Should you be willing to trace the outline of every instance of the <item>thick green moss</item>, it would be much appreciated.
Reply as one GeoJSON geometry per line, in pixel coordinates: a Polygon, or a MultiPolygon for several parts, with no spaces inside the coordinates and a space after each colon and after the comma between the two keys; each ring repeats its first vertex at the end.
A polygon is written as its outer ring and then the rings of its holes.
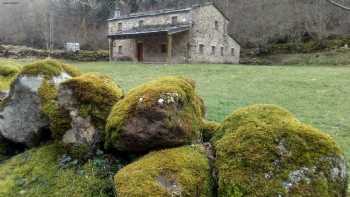
{"type": "Polygon", "coordinates": [[[80,76],[82,74],[78,68],[72,65],[67,64],[63,64],[61,65],[64,71],[71,76],[74,77],[80,76]]]}
{"type": "Polygon", "coordinates": [[[74,161],[68,162],[66,161],[66,157],[63,156],[64,150],[60,145],[55,144],[33,149],[14,157],[2,164],[0,164],[0,196],[8,197],[21,196],[31,197],[52,196],[52,197],[69,196],[81,197],[86,196],[114,196],[113,191],[113,184],[110,177],[101,174],[100,166],[93,161],[88,161],[85,165],[81,166],[74,161]]]}
{"type": "Polygon", "coordinates": [[[195,196],[202,197],[208,197],[212,196],[212,193],[209,162],[207,158],[203,147],[199,146],[189,146],[179,148],[164,150],[150,153],[137,161],[121,169],[115,176],[115,183],[117,192],[117,196],[137,196],[168,197],[176,196],[191,197],[195,196]]]}
{"type": "Polygon", "coordinates": [[[171,103],[178,102],[181,106],[179,110],[175,112],[173,108],[169,107],[164,107],[168,114],[175,114],[182,119],[175,121],[168,117],[167,127],[171,130],[179,124],[179,121],[186,130],[188,139],[189,142],[198,137],[199,139],[201,122],[205,112],[204,111],[203,102],[200,97],[196,95],[194,81],[181,77],[164,77],[142,85],[130,91],[124,99],[123,99],[114,106],[108,119],[106,129],[106,145],[110,145],[115,146],[122,131],[122,128],[129,118],[134,116],[140,112],[152,111],[151,108],[158,105],[160,99],[164,101],[164,103],[171,103]]]}
{"type": "Polygon", "coordinates": [[[221,138],[224,134],[229,133],[237,129],[240,125],[251,122],[252,123],[265,125],[269,125],[273,127],[281,127],[292,122],[294,123],[298,122],[294,115],[285,109],[274,105],[266,104],[261,104],[257,105],[254,105],[244,108],[238,110],[234,112],[225,119],[220,128],[216,133],[213,139],[215,141],[221,138]]]}
{"type": "Polygon", "coordinates": [[[50,130],[53,138],[56,139],[60,139],[69,128],[70,130],[71,124],[71,119],[68,111],[64,109],[59,106],[57,101],[58,91],[56,86],[45,79],[43,83],[39,89],[38,93],[41,99],[42,105],[41,111],[49,118],[50,125],[50,130]]]}
{"type": "Polygon", "coordinates": [[[20,70],[17,66],[13,66],[5,64],[6,65],[0,65],[0,91],[8,90],[10,87],[10,85],[12,82],[16,77],[16,76],[20,71],[20,70]]]}
{"type": "Polygon", "coordinates": [[[42,75],[46,77],[44,78],[50,79],[53,77],[58,76],[63,72],[65,72],[73,77],[76,76],[80,75],[80,72],[73,66],[61,63],[55,60],[49,59],[44,60],[38,61],[28,65],[24,66],[20,74],[23,75],[32,75],[36,76],[37,75],[42,75]]]}
{"type": "Polygon", "coordinates": [[[124,97],[123,90],[109,77],[104,75],[96,74],[85,74],[78,77],[73,78],[66,81],[61,84],[61,88],[71,90],[76,101],[78,105],[77,107],[79,112],[79,115],[83,117],[91,117],[94,124],[98,129],[104,130],[107,118],[114,104],[124,97]]]}
{"type": "Polygon", "coordinates": [[[228,196],[232,197],[249,196],[317,196],[321,197],[340,196],[345,196],[347,184],[345,175],[346,170],[344,157],[332,138],[316,129],[298,122],[296,119],[284,110],[273,106],[260,105],[256,105],[251,107],[240,109],[227,118],[219,130],[219,132],[225,133],[224,136],[215,142],[216,156],[217,156],[216,165],[218,173],[219,196],[228,196]]]}
{"type": "Polygon", "coordinates": [[[206,142],[210,141],[213,136],[214,136],[216,132],[220,127],[221,126],[220,123],[218,123],[214,121],[203,120],[202,128],[201,129],[203,141],[206,142]]]}

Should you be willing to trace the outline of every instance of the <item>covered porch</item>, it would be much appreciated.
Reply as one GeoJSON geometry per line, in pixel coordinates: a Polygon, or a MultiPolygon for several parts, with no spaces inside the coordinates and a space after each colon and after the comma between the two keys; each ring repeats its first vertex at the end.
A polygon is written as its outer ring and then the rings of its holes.
{"type": "MultiPolygon", "coordinates": [[[[189,25],[170,25],[166,26],[151,26],[139,28],[134,28],[130,30],[124,31],[119,32],[108,36],[109,42],[110,60],[112,60],[115,53],[117,49],[119,54],[123,47],[128,47],[124,50],[124,54],[132,57],[139,62],[150,63],[173,63],[177,56],[181,54],[177,50],[177,46],[187,42],[188,35],[185,33],[189,31],[189,25]],[[117,41],[128,40],[131,42],[129,46],[123,46],[122,44],[116,47],[113,43],[117,40],[117,41]]],[[[181,55],[185,56],[185,54],[181,55]]]]}

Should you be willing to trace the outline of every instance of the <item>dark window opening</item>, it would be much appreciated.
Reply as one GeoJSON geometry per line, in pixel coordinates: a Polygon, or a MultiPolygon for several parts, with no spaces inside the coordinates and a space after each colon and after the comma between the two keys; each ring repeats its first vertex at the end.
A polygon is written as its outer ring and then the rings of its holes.
{"type": "Polygon", "coordinates": [[[199,45],[199,50],[200,54],[204,54],[204,45],[202,44],[199,45]]]}
{"type": "Polygon", "coordinates": [[[221,47],[221,56],[224,56],[224,47],[221,47]]]}
{"type": "Polygon", "coordinates": [[[171,19],[171,23],[174,25],[177,24],[178,20],[178,17],[177,16],[173,16],[171,19]]]}
{"type": "Polygon", "coordinates": [[[167,45],[166,44],[162,44],[161,47],[161,53],[167,53],[167,45]]]}
{"type": "Polygon", "coordinates": [[[140,20],[139,23],[139,27],[143,27],[144,23],[144,20],[140,20]]]}
{"type": "Polygon", "coordinates": [[[212,46],[212,50],[211,54],[214,55],[216,54],[216,47],[214,46],[212,46]]]}
{"type": "Polygon", "coordinates": [[[235,56],[235,49],[233,48],[231,48],[231,55],[234,56],[235,56]]]}
{"type": "Polygon", "coordinates": [[[123,53],[123,47],[120,45],[118,48],[118,53],[121,54],[123,53]]]}
{"type": "Polygon", "coordinates": [[[215,29],[218,30],[219,30],[219,22],[217,21],[215,21],[215,29]]]}
{"type": "Polygon", "coordinates": [[[122,26],[124,25],[122,23],[118,23],[118,31],[122,31],[122,26]]]}

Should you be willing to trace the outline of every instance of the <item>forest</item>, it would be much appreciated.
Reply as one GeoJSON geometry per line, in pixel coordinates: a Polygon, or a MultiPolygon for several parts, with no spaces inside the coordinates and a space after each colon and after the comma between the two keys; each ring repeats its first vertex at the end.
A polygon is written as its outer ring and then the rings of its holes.
{"type": "MultiPolygon", "coordinates": [[[[48,48],[51,39],[53,48],[62,48],[65,42],[79,42],[84,50],[107,49],[107,24],[106,20],[114,16],[114,12],[118,7],[123,14],[161,9],[173,9],[186,7],[209,0],[73,0],[33,0],[29,1],[9,0],[0,0],[0,43],[22,45],[38,48],[48,48]]],[[[310,40],[321,41],[326,38],[340,36],[348,36],[350,31],[350,11],[340,6],[350,6],[348,0],[339,0],[335,1],[329,0],[252,0],[248,1],[242,0],[214,0],[214,3],[232,20],[229,29],[229,33],[240,42],[244,48],[262,47],[272,43],[298,43],[310,40]]]]}

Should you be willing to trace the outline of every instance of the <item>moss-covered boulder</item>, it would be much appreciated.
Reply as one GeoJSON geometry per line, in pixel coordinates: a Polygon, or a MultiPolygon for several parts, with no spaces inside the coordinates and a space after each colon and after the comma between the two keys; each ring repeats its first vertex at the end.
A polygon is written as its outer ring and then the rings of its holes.
{"type": "Polygon", "coordinates": [[[122,89],[108,76],[96,74],[85,74],[78,77],[72,78],[62,83],[61,83],[58,94],[58,100],[59,108],[64,110],[70,115],[66,118],[66,122],[70,122],[68,130],[65,124],[60,124],[65,121],[59,118],[57,124],[55,124],[54,118],[52,124],[64,126],[54,128],[55,134],[57,136],[64,133],[63,142],[67,144],[80,145],[86,145],[92,148],[99,143],[105,128],[107,118],[114,104],[124,97],[122,89]]]}
{"type": "Polygon", "coordinates": [[[299,122],[289,113],[285,110],[275,106],[269,105],[256,105],[238,110],[228,117],[218,131],[222,133],[224,137],[218,138],[215,142],[216,156],[216,167],[218,171],[218,186],[219,196],[230,196],[234,197],[243,196],[318,196],[322,197],[339,196],[346,197],[347,179],[346,162],[342,153],[331,137],[312,127],[299,122]]]}
{"type": "Polygon", "coordinates": [[[33,149],[18,155],[0,164],[0,196],[12,197],[16,196],[33,197],[51,196],[54,197],[68,196],[83,197],[97,196],[104,197],[110,197],[114,196],[113,187],[113,182],[105,171],[104,160],[91,160],[84,165],[80,165],[75,160],[71,160],[68,156],[64,155],[63,146],[56,144],[55,144],[33,149]]]}
{"type": "Polygon", "coordinates": [[[117,196],[141,196],[164,197],[171,197],[175,196],[190,197],[196,196],[201,197],[208,197],[212,196],[212,184],[209,163],[204,148],[199,145],[195,146],[189,146],[153,152],[147,155],[135,162],[121,169],[114,178],[117,192],[117,196]]]}
{"type": "Polygon", "coordinates": [[[106,145],[112,146],[120,151],[141,152],[146,152],[153,149],[168,147],[173,147],[200,141],[200,130],[204,111],[203,102],[195,92],[195,86],[193,81],[180,77],[165,77],[150,82],[140,86],[130,91],[127,96],[114,106],[107,122],[106,135],[106,145]]]}
{"type": "Polygon", "coordinates": [[[62,82],[72,77],[69,73],[72,73],[70,66],[68,66],[53,60],[43,60],[23,67],[23,68],[12,83],[9,95],[0,105],[0,132],[3,137],[16,143],[26,144],[28,146],[33,146],[40,143],[42,137],[46,138],[48,133],[46,131],[49,125],[49,120],[48,113],[54,113],[51,111],[47,112],[46,110],[52,110],[50,106],[56,104],[51,100],[56,97],[58,85],[62,82]]]}

